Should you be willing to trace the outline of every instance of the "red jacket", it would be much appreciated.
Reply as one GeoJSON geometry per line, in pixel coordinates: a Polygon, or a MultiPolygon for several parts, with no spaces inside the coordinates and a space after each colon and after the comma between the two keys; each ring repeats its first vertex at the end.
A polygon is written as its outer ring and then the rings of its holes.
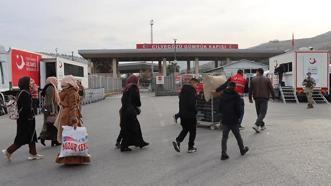
{"type": "Polygon", "coordinates": [[[235,91],[241,96],[243,96],[243,95],[245,92],[245,86],[247,85],[247,81],[244,77],[244,76],[238,73],[237,74],[231,77],[230,80],[232,82],[236,83],[235,91]]]}

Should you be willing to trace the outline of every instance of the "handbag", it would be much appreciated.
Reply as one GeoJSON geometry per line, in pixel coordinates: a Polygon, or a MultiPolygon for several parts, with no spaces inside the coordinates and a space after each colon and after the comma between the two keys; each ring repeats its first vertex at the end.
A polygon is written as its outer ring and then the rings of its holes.
{"type": "Polygon", "coordinates": [[[9,119],[15,120],[19,119],[19,114],[22,109],[22,107],[19,111],[18,109],[17,102],[18,101],[20,96],[22,92],[25,92],[29,94],[26,90],[21,90],[16,99],[16,97],[10,97],[10,101],[6,103],[7,112],[8,112],[9,119]]]}
{"type": "Polygon", "coordinates": [[[76,156],[87,157],[91,156],[88,153],[88,136],[87,129],[84,127],[77,127],[75,130],[74,127],[68,126],[63,126],[62,137],[62,141],[61,150],[59,156],[60,158],[65,157],[76,156]]]}

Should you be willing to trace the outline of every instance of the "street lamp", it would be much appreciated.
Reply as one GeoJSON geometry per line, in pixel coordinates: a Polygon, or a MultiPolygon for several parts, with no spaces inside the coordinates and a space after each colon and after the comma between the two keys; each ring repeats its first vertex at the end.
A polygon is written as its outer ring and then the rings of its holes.
{"type": "Polygon", "coordinates": [[[177,44],[176,46],[177,42],[177,39],[173,39],[174,41],[174,64],[175,68],[174,69],[174,74],[176,72],[177,62],[177,44]]]}

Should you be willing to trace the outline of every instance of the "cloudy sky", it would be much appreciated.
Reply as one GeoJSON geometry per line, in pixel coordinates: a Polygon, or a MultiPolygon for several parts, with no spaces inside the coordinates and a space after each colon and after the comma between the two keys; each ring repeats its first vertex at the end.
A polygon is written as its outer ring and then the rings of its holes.
{"type": "Polygon", "coordinates": [[[311,37],[331,30],[330,22],[331,18],[330,10],[331,6],[331,1],[326,0],[208,0],[0,0],[0,45],[37,51],[54,52],[56,47],[62,53],[69,53],[74,50],[77,55],[77,49],[102,48],[134,48],[136,43],[150,43],[150,19],[154,19],[154,43],[172,43],[175,37],[181,43],[238,43],[240,48],[246,48],[275,39],[283,40],[290,39],[293,31],[296,38],[311,37]]]}

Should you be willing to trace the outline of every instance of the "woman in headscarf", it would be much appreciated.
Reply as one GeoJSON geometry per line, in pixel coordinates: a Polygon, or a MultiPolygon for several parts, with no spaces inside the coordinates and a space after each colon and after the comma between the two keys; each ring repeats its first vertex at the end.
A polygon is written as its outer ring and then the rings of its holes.
{"type": "Polygon", "coordinates": [[[58,114],[60,101],[58,90],[57,88],[58,82],[56,77],[48,77],[46,81],[46,84],[41,94],[44,99],[44,121],[42,130],[39,137],[41,144],[45,146],[45,140],[51,140],[51,146],[57,146],[62,144],[57,141],[57,129],[54,125],[55,120],[58,114]]]}
{"type": "MultiPolygon", "coordinates": [[[[66,76],[61,82],[62,91],[60,93],[60,112],[57,120],[58,137],[57,139],[60,143],[62,140],[62,130],[63,132],[62,126],[82,127],[81,119],[82,117],[79,109],[80,103],[79,88],[76,81],[73,76],[66,76]]],[[[56,160],[57,163],[68,164],[81,164],[90,162],[90,157],[72,156],[68,157],[61,158],[57,157],[56,160]]]]}
{"type": "Polygon", "coordinates": [[[28,144],[29,146],[29,155],[28,159],[30,160],[41,159],[42,155],[37,154],[36,149],[36,145],[37,139],[35,127],[35,119],[32,104],[32,99],[30,91],[32,84],[30,84],[30,77],[24,77],[19,80],[18,84],[20,91],[17,97],[17,105],[19,116],[17,120],[17,130],[15,140],[11,146],[4,150],[2,150],[3,153],[8,160],[10,160],[13,153],[22,146],[28,144]]]}
{"type": "Polygon", "coordinates": [[[121,97],[122,106],[120,110],[120,118],[121,132],[120,136],[122,139],[121,143],[121,147],[120,147],[122,152],[127,151],[131,151],[130,146],[134,146],[142,148],[150,144],[145,142],[142,135],[140,124],[136,116],[140,114],[140,109],[141,105],[140,96],[138,85],[139,80],[137,76],[132,75],[127,79],[127,84],[123,92],[122,99],[121,97]]]}
{"type": "Polygon", "coordinates": [[[35,83],[34,79],[30,78],[30,82],[31,86],[30,87],[30,91],[32,98],[32,102],[34,114],[38,114],[39,100],[39,86],[35,83]]]}

